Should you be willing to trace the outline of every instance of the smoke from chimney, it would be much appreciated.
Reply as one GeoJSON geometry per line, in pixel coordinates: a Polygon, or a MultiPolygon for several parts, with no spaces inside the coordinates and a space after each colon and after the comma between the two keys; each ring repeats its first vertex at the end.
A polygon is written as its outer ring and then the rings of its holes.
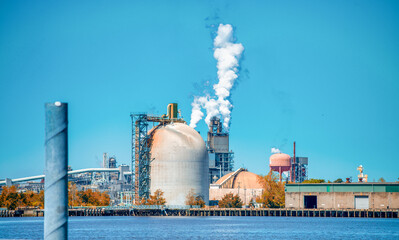
{"type": "Polygon", "coordinates": [[[275,147],[271,148],[271,153],[273,154],[277,153],[281,153],[281,151],[277,148],[273,148],[275,147]]]}
{"type": "Polygon", "coordinates": [[[244,49],[243,45],[240,43],[233,43],[233,27],[229,24],[224,25],[220,24],[218,28],[217,35],[214,40],[214,57],[217,61],[217,74],[219,82],[212,86],[215,92],[215,96],[208,95],[199,97],[195,96],[192,105],[192,111],[190,125],[191,127],[195,128],[204,115],[201,109],[205,109],[207,114],[205,121],[209,127],[211,117],[217,116],[222,120],[224,129],[228,131],[230,126],[231,112],[233,106],[229,100],[231,95],[230,92],[238,75],[239,60],[244,49]]]}

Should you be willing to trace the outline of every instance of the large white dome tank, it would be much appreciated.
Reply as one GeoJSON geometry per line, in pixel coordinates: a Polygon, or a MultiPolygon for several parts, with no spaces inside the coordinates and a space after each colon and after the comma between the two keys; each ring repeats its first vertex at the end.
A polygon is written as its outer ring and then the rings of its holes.
{"type": "Polygon", "coordinates": [[[196,130],[183,123],[172,123],[157,127],[154,131],[151,152],[151,157],[153,160],[151,163],[151,177],[150,190],[152,195],[158,189],[163,191],[167,205],[185,205],[187,195],[192,191],[196,194],[201,195],[207,206],[209,201],[209,185],[208,181],[209,159],[204,140],[196,130]]]}

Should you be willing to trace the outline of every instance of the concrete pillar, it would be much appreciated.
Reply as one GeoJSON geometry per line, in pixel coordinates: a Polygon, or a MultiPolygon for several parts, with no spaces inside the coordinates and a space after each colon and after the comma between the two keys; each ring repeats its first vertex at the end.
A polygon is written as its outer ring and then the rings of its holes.
{"type": "Polygon", "coordinates": [[[8,187],[12,186],[12,180],[9,178],[5,178],[6,186],[8,187]]]}
{"type": "Polygon", "coordinates": [[[44,239],[48,240],[53,239],[67,239],[68,225],[68,177],[67,173],[68,157],[68,136],[67,132],[68,118],[68,108],[67,103],[54,102],[56,103],[46,103],[45,106],[45,195],[44,234],[44,239]]]}

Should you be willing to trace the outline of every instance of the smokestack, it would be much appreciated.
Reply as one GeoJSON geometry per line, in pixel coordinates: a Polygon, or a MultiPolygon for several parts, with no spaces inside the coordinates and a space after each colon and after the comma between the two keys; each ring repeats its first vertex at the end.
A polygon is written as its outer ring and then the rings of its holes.
{"type": "Polygon", "coordinates": [[[293,169],[294,171],[292,173],[292,182],[296,182],[296,164],[295,166],[296,162],[296,143],[294,140],[293,147],[293,169]]]}
{"type": "Polygon", "coordinates": [[[56,102],[54,103],[46,103],[45,106],[45,193],[44,195],[45,199],[44,204],[45,208],[44,221],[44,239],[67,239],[68,225],[68,177],[67,173],[68,165],[68,134],[67,130],[68,120],[68,107],[67,103],[56,102]]]}

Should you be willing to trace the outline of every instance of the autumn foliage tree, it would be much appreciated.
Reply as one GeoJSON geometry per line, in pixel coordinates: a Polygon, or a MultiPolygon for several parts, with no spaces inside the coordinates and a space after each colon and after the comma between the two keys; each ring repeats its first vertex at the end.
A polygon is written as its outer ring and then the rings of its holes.
{"type": "Polygon", "coordinates": [[[17,208],[32,207],[34,207],[43,208],[44,204],[44,193],[42,190],[40,193],[36,193],[32,191],[28,191],[24,193],[23,192],[19,192],[17,191],[17,187],[13,185],[13,186],[9,187],[5,186],[2,188],[2,192],[0,195],[0,207],[4,207],[8,209],[13,210],[17,208]]]}
{"type": "Polygon", "coordinates": [[[263,205],[263,207],[272,208],[281,208],[285,206],[285,190],[284,183],[278,181],[278,177],[274,174],[271,172],[265,176],[260,176],[258,180],[260,184],[261,184],[263,188],[263,192],[261,196],[259,196],[256,200],[256,202],[264,204],[263,205]]]}
{"type": "Polygon", "coordinates": [[[78,190],[76,184],[74,184],[71,182],[69,182],[68,185],[68,205],[71,206],[82,206],[82,202],[80,196],[78,194],[79,191],[78,190]]]}
{"type": "Polygon", "coordinates": [[[19,198],[20,198],[17,192],[17,190],[15,186],[7,187],[6,186],[2,188],[2,192],[0,196],[0,205],[1,207],[5,207],[12,210],[16,208],[18,206],[19,198]]]}
{"type": "Polygon", "coordinates": [[[44,207],[44,191],[42,190],[38,193],[36,193],[32,191],[28,191],[25,193],[24,194],[26,199],[26,203],[27,203],[25,207],[37,207],[43,209],[44,207]]]}
{"type": "Polygon", "coordinates": [[[150,195],[148,199],[147,200],[143,200],[141,204],[144,205],[165,205],[166,201],[164,197],[163,196],[164,193],[159,189],[158,189],[153,193],[155,194],[150,195]]]}
{"type": "Polygon", "coordinates": [[[79,198],[78,202],[81,202],[83,206],[108,206],[110,202],[110,198],[107,192],[104,192],[102,193],[98,191],[94,191],[90,189],[88,189],[84,191],[79,191],[78,194],[79,198]]]}
{"type": "MultiPolygon", "coordinates": [[[[43,190],[38,193],[32,191],[22,192],[17,192],[17,187],[13,185],[14,186],[8,187],[3,187],[0,196],[0,207],[5,207],[5,208],[13,210],[17,208],[35,207],[40,208],[44,208],[44,192],[43,190]]],[[[80,191],[78,191],[76,185],[70,182],[68,185],[68,201],[69,206],[108,206],[110,203],[110,198],[107,192],[100,193],[102,192],[92,191],[91,189],[80,191]]]]}
{"type": "Polygon", "coordinates": [[[220,200],[218,204],[220,208],[241,208],[243,204],[240,198],[237,194],[235,195],[232,193],[228,193],[220,200]]]}
{"type": "Polygon", "coordinates": [[[89,189],[80,191],[78,191],[76,185],[70,182],[68,185],[68,201],[69,206],[108,206],[110,203],[110,198],[108,193],[107,192],[103,192],[103,193],[89,189]]]}
{"type": "Polygon", "coordinates": [[[187,204],[185,205],[196,206],[200,206],[201,208],[205,206],[205,203],[202,196],[200,195],[195,194],[193,190],[189,190],[191,191],[187,194],[185,203],[187,204]]]}

